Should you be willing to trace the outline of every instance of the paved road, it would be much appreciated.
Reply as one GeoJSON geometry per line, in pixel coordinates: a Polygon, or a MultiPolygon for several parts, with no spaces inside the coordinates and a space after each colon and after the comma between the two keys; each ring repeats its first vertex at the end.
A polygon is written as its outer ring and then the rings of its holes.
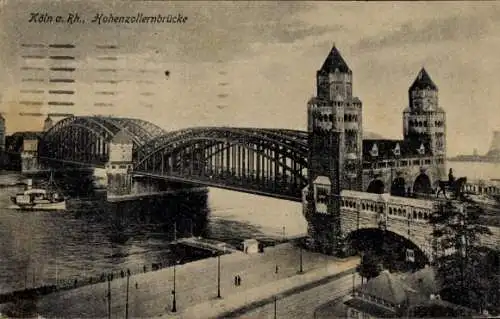
{"type": "MultiPolygon", "coordinates": [[[[240,253],[221,256],[221,291],[222,297],[226,296],[296,275],[299,264],[300,250],[290,244],[283,244],[267,250],[264,254],[247,255],[240,253]],[[238,287],[234,287],[234,277],[238,273],[242,279],[242,284],[238,287]],[[279,263],[279,273],[275,275],[275,267],[277,259],[279,263]]],[[[46,296],[38,302],[38,312],[45,317],[80,318],[102,318],[108,316],[107,289],[107,282],[46,296]]],[[[169,312],[172,304],[173,268],[167,268],[159,271],[136,275],[130,278],[129,307],[129,317],[156,317],[169,312]],[[137,281],[138,288],[134,287],[137,281]]],[[[189,307],[214,298],[217,293],[217,257],[203,260],[176,267],[177,310],[180,312],[189,307]]],[[[111,281],[111,318],[125,318],[126,280],[121,278],[111,281]]],[[[335,267],[339,262],[334,257],[303,251],[303,263],[305,272],[318,268],[335,267]]]]}
{"type": "MultiPolygon", "coordinates": [[[[320,286],[277,300],[276,305],[276,310],[277,318],[296,319],[303,319],[314,318],[314,310],[318,307],[333,299],[347,295],[352,291],[353,279],[353,275],[348,275],[320,286]]],[[[274,318],[274,303],[271,303],[234,318],[249,319],[253,318],[255,319],[274,318]]],[[[360,283],[360,277],[356,275],[355,279],[355,283],[360,283]]],[[[332,318],[338,317],[338,314],[332,314],[332,318]]]]}

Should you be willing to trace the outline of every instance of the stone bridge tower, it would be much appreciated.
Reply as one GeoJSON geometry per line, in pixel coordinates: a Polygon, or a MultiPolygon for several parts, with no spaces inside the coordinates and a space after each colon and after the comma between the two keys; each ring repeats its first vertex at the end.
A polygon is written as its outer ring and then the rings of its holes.
{"type": "Polygon", "coordinates": [[[133,158],[132,160],[133,143],[130,137],[124,132],[120,130],[109,143],[109,159],[107,164],[106,162],[107,184],[107,197],[109,199],[126,195],[130,195],[132,191],[132,178],[130,173],[133,169],[133,158]]]}
{"type": "Polygon", "coordinates": [[[432,80],[426,70],[422,67],[415,80],[409,89],[409,107],[403,112],[403,120],[404,140],[418,148],[422,145],[429,150],[435,160],[435,165],[438,170],[434,175],[441,176],[445,175],[446,145],[446,120],[445,111],[439,107],[438,100],[438,88],[432,80]]]}
{"type": "Polygon", "coordinates": [[[305,192],[306,202],[305,213],[309,228],[308,232],[311,239],[315,242],[315,246],[326,253],[333,253],[338,250],[340,235],[340,194],[343,189],[361,190],[362,184],[362,104],[360,100],[352,95],[352,72],[334,45],[319,71],[317,71],[317,96],[312,98],[308,103],[309,163],[308,172],[309,184],[305,192]]]}

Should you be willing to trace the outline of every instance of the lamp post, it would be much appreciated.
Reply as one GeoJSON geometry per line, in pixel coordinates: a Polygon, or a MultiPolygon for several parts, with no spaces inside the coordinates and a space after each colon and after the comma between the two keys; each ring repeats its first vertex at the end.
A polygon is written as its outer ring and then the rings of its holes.
{"type": "Polygon", "coordinates": [[[217,257],[218,263],[217,263],[218,265],[217,270],[218,268],[217,285],[217,298],[221,298],[220,280],[221,275],[220,270],[220,253],[217,257]]]}
{"type": "Polygon", "coordinates": [[[174,221],[174,243],[177,239],[177,230],[176,221],[174,221]]]}
{"type": "Polygon", "coordinates": [[[352,295],[354,298],[355,292],[355,279],[356,271],[353,272],[352,283],[352,295]]]}
{"type": "Polygon", "coordinates": [[[129,287],[130,271],[131,270],[127,269],[127,278],[126,295],[126,304],[125,315],[125,319],[128,319],[129,307],[129,287]]]}
{"type": "Polygon", "coordinates": [[[193,226],[193,220],[191,219],[189,219],[190,223],[190,236],[193,237],[194,237],[193,226]]]}
{"type": "Polygon", "coordinates": [[[173,293],[172,310],[170,311],[174,312],[177,312],[176,303],[176,267],[177,261],[175,264],[174,262],[173,273],[173,286],[172,295],[173,293]]]}
{"type": "Polygon", "coordinates": [[[274,319],[278,318],[277,317],[277,296],[274,296],[274,319]]]}
{"type": "Polygon", "coordinates": [[[300,247],[300,262],[299,273],[303,273],[303,250],[301,245],[300,247]]]}
{"type": "Polygon", "coordinates": [[[109,273],[107,277],[108,281],[108,297],[107,295],[108,303],[108,318],[111,319],[111,285],[112,275],[110,274],[109,273]]]}

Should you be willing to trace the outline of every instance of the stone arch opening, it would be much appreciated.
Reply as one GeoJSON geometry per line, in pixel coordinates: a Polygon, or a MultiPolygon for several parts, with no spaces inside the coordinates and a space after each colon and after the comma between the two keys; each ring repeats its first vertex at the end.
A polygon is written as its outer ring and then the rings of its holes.
{"type": "Polygon", "coordinates": [[[382,180],[378,179],[374,179],[376,180],[371,181],[367,189],[367,192],[370,193],[383,194],[385,189],[385,185],[382,180]]]}
{"type": "Polygon", "coordinates": [[[398,177],[392,182],[391,189],[391,195],[396,196],[404,197],[406,194],[406,190],[405,185],[406,183],[404,178],[402,177],[398,177]]]}
{"type": "Polygon", "coordinates": [[[363,228],[350,232],[345,239],[347,250],[352,254],[358,253],[363,255],[368,254],[374,254],[380,257],[383,264],[384,268],[393,271],[404,271],[410,269],[420,269],[430,262],[429,258],[420,247],[410,240],[396,233],[386,230],[375,228],[363,228]],[[407,253],[413,256],[413,260],[407,260],[407,253]]]}
{"type": "Polygon", "coordinates": [[[431,194],[433,193],[431,181],[429,177],[425,173],[421,173],[415,180],[413,187],[413,193],[416,194],[431,194]]]}

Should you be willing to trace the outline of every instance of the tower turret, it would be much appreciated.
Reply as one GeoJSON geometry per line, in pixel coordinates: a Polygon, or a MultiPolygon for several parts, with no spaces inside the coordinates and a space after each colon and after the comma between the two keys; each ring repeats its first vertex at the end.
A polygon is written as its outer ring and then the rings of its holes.
{"type": "Polygon", "coordinates": [[[317,98],[332,100],[338,95],[342,96],[345,99],[352,98],[352,72],[338,50],[334,45],[328,55],[320,69],[317,72],[317,98]]]}
{"type": "Polygon", "coordinates": [[[438,88],[432,80],[426,70],[422,67],[415,80],[409,89],[409,107],[405,110],[403,115],[404,131],[404,138],[418,147],[423,144],[425,148],[429,150],[433,156],[437,156],[442,157],[446,156],[446,120],[444,110],[438,106],[438,88]]]}
{"type": "Polygon", "coordinates": [[[309,165],[308,171],[309,183],[305,198],[306,216],[308,221],[310,237],[326,250],[335,251],[338,247],[340,232],[340,194],[343,189],[361,190],[362,183],[362,102],[357,98],[352,96],[352,72],[334,45],[321,67],[316,73],[317,81],[317,96],[308,101],[309,165]]]}

